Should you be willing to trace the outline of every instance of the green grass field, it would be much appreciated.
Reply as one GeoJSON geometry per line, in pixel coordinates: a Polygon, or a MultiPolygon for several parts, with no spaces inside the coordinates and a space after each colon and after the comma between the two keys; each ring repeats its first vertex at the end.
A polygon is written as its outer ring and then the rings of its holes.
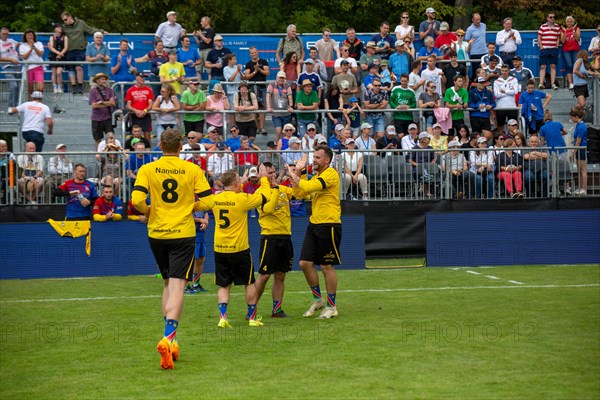
{"type": "Polygon", "coordinates": [[[187,296],[178,336],[182,353],[173,371],[161,371],[155,346],[164,331],[160,308],[161,281],[152,277],[118,277],[72,280],[22,280],[0,281],[0,308],[2,348],[0,355],[0,399],[114,398],[167,399],[210,398],[338,398],[569,399],[600,398],[600,266],[557,267],[423,268],[384,270],[339,271],[338,319],[323,321],[301,317],[312,297],[300,272],[289,273],[284,308],[292,318],[281,320],[270,319],[270,292],[259,305],[259,314],[267,315],[263,328],[247,328],[245,321],[245,306],[241,288],[235,288],[228,314],[234,330],[217,330],[216,290],[209,275],[202,278],[210,293],[187,296]]]}

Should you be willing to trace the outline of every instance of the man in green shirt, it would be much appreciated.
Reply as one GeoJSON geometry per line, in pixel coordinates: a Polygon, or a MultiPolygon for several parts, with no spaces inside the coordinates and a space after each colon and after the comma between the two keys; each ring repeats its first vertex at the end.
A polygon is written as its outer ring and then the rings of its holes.
{"type": "MultiPolygon", "coordinates": [[[[68,39],[68,49],[65,61],[85,61],[85,54],[87,45],[86,34],[92,35],[97,32],[108,33],[98,28],[92,27],[82,20],[74,18],[69,12],[65,11],[60,15],[63,22],[63,29],[64,33],[68,39]]],[[[73,94],[78,93],[83,94],[83,65],[70,65],[67,67],[70,79],[73,89],[73,94]],[[76,75],[77,80],[75,80],[75,71],[76,75]]]]}
{"type": "MultiPolygon", "coordinates": [[[[199,81],[195,80],[191,80],[188,84],[189,86],[183,93],[181,97],[181,102],[183,110],[188,111],[204,111],[205,109],[207,99],[205,93],[199,89],[199,81]]],[[[186,135],[189,131],[203,132],[204,118],[204,114],[194,113],[185,113],[183,118],[186,135]]]]}
{"type": "MultiPolygon", "coordinates": [[[[408,87],[409,76],[406,74],[402,74],[400,78],[400,86],[395,86],[390,95],[389,102],[390,108],[401,110],[416,108],[416,97],[414,91],[408,87]]],[[[405,135],[408,134],[408,126],[414,122],[413,113],[410,111],[404,111],[400,112],[394,112],[393,118],[394,120],[394,125],[398,134],[398,141],[405,135]]]]}
{"type": "MultiPolygon", "coordinates": [[[[318,93],[314,91],[312,83],[309,79],[302,80],[302,90],[298,90],[296,94],[296,107],[298,111],[313,110],[317,110],[319,106],[319,100],[318,93]]],[[[299,136],[302,138],[306,132],[307,129],[307,125],[311,123],[316,124],[317,117],[317,113],[297,113],[298,131],[299,136]]]]}
{"type": "Polygon", "coordinates": [[[444,96],[445,107],[451,109],[452,121],[452,128],[453,132],[449,132],[450,135],[457,135],[459,127],[464,124],[464,109],[468,108],[468,92],[464,87],[464,78],[460,75],[454,76],[454,86],[447,89],[444,96]]]}

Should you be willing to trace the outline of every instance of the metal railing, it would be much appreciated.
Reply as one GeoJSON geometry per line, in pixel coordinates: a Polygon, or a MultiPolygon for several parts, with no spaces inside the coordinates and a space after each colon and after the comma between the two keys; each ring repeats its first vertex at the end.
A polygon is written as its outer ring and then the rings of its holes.
{"type": "MultiPolygon", "coordinates": [[[[376,201],[405,200],[414,201],[464,199],[481,199],[494,200],[512,198],[520,199],[553,198],[580,195],[599,196],[600,192],[600,172],[588,171],[585,177],[572,156],[575,151],[580,153],[583,148],[565,147],[561,148],[514,148],[524,156],[532,151],[545,153],[548,157],[541,160],[529,160],[524,157],[514,173],[505,174],[504,168],[498,168],[498,156],[502,149],[475,149],[480,153],[479,158],[473,154],[474,149],[462,149],[446,152],[429,149],[374,150],[344,150],[335,152],[332,165],[340,174],[340,198],[347,200],[363,200],[376,201]],[[362,158],[362,167],[358,172],[349,170],[353,164],[350,155],[362,158]],[[452,160],[462,154],[468,169],[452,160]],[[494,160],[495,155],[496,159],[488,169],[486,160],[494,160]]],[[[62,204],[64,199],[53,195],[55,188],[68,179],[72,178],[72,172],[52,173],[47,169],[51,157],[64,156],[67,164],[83,163],[87,169],[87,177],[99,187],[112,181],[116,193],[125,203],[129,199],[134,180],[128,173],[130,157],[147,156],[146,163],[159,157],[161,153],[147,152],[67,152],[15,153],[13,158],[6,160],[0,154],[0,205],[24,205],[33,202],[40,204],[62,204]],[[19,160],[30,155],[42,155],[43,165],[35,166],[33,172],[28,172],[28,166],[19,160]],[[107,168],[107,157],[111,157],[111,168],[107,168]]],[[[297,150],[255,152],[258,159],[267,154],[292,154],[297,150]]],[[[253,164],[237,163],[234,156],[235,167],[241,175],[253,164]]],[[[188,151],[188,155],[197,154],[206,159],[215,152],[200,152],[188,151]]],[[[282,177],[284,163],[282,158],[277,166],[282,177]]]]}

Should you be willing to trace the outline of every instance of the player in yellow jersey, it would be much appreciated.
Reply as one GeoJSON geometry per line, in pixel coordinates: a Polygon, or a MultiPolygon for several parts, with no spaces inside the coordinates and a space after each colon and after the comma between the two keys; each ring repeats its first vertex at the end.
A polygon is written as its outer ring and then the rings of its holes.
{"type": "MultiPolygon", "coordinates": [[[[336,317],[338,313],[336,306],[337,277],[334,266],[341,263],[339,249],[342,235],[341,222],[341,211],[339,195],[340,189],[339,173],[329,165],[333,157],[333,152],[328,146],[320,145],[314,148],[313,169],[314,176],[309,180],[301,179],[299,175],[288,169],[288,174],[292,183],[293,187],[298,187],[301,191],[312,194],[312,214],[306,231],[300,258],[300,266],[313,293],[313,301],[309,309],[304,313],[305,317],[313,316],[318,309],[325,308],[318,318],[325,319],[336,317]],[[325,280],[327,292],[327,303],[323,300],[320,290],[318,274],[314,264],[320,264],[325,280]]],[[[298,171],[302,171],[306,164],[307,158],[305,154],[296,166],[298,171]]]]}
{"type": "Polygon", "coordinates": [[[135,208],[148,217],[148,233],[150,245],[164,282],[162,301],[162,310],[165,321],[164,337],[158,342],[157,349],[161,355],[161,368],[172,369],[179,355],[179,346],[175,339],[176,331],[183,307],[185,286],[191,278],[194,261],[195,239],[195,227],[192,212],[211,209],[214,204],[214,198],[203,171],[198,166],[180,159],[179,154],[181,148],[180,133],[172,129],[168,129],[162,133],[159,147],[164,155],[156,161],[146,164],[140,168],[132,193],[132,202],[135,208]],[[150,207],[146,202],[148,195],[152,200],[150,207]]]}
{"type": "Polygon", "coordinates": [[[283,318],[287,317],[282,308],[282,302],[284,290],[285,274],[291,270],[293,258],[293,245],[291,239],[291,228],[290,201],[293,196],[293,189],[277,184],[277,173],[272,163],[265,161],[264,165],[269,183],[269,187],[259,188],[269,198],[271,191],[279,190],[279,197],[277,203],[267,204],[259,210],[259,223],[261,227],[260,261],[258,270],[259,274],[255,284],[258,300],[260,300],[270,276],[274,274],[274,280],[272,288],[273,309],[271,317],[276,318],[283,318]]]}
{"type": "MultiPolygon", "coordinates": [[[[228,170],[221,175],[221,181],[224,187],[224,191],[214,196],[215,203],[213,210],[215,221],[214,244],[215,272],[215,282],[218,287],[218,305],[220,316],[218,328],[232,328],[227,318],[230,289],[232,284],[245,286],[245,295],[248,308],[247,318],[251,327],[261,326],[262,322],[256,316],[257,293],[254,284],[255,280],[251,254],[249,248],[247,214],[249,210],[270,205],[278,201],[279,195],[278,189],[272,191],[270,199],[265,196],[260,189],[252,195],[241,192],[240,177],[236,170],[228,170]]],[[[261,186],[269,186],[268,178],[261,178],[266,176],[264,166],[261,166],[259,173],[261,180],[261,186]]]]}

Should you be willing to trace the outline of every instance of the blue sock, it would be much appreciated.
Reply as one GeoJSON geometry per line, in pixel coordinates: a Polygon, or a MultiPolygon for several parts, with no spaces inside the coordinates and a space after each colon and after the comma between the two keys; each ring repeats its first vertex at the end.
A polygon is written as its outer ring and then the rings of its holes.
{"type": "Polygon", "coordinates": [[[331,307],[335,307],[336,295],[336,293],[332,293],[334,294],[329,294],[327,295],[328,301],[328,306],[331,307]]]}
{"type": "Polygon", "coordinates": [[[313,295],[313,299],[316,300],[322,300],[322,297],[319,284],[314,286],[310,286],[313,295]]]}
{"type": "Polygon", "coordinates": [[[248,320],[252,320],[255,319],[256,315],[256,304],[248,304],[248,308],[247,317],[248,320]]]}
{"type": "Polygon", "coordinates": [[[166,321],[165,330],[164,336],[168,338],[171,341],[175,338],[177,326],[178,326],[178,322],[179,321],[170,319],[166,321]]]}
{"type": "Polygon", "coordinates": [[[220,318],[223,319],[227,319],[227,311],[228,303],[219,303],[218,306],[220,314],[220,318]]]}

